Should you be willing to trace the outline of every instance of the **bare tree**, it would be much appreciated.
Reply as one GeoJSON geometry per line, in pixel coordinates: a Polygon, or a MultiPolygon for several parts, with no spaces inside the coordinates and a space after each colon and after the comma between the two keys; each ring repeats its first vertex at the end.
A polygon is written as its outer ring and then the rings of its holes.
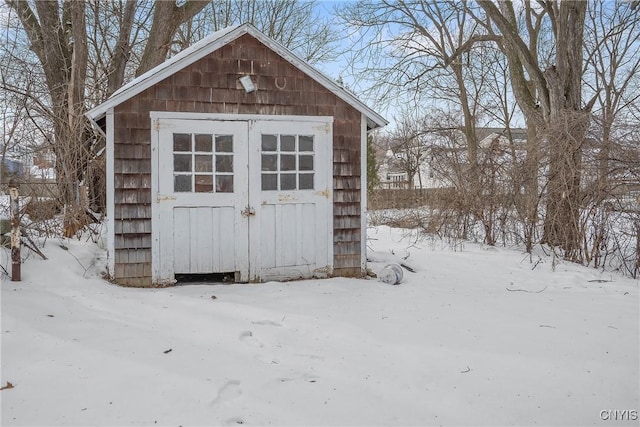
{"type": "MultiPolygon", "coordinates": [[[[401,1],[381,1],[373,3],[360,3],[347,9],[342,15],[358,31],[373,31],[374,54],[369,46],[364,46],[356,54],[357,59],[364,59],[365,55],[375,56],[378,60],[369,58],[364,71],[375,78],[372,88],[380,99],[388,102],[394,98],[409,99],[425,114],[425,110],[436,111],[448,105],[449,111],[443,111],[447,123],[454,119],[456,148],[448,151],[447,165],[455,166],[456,176],[451,182],[455,182],[456,188],[468,214],[482,221],[488,231],[492,229],[494,222],[485,210],[488,199],[483,194],[486,190],[481,166],[488,167],[486,153],[481,153],[477,129],[483,119],[501,122],[507,127],[515,112],[512,93],[507,90],[507,64],[504,54],[495,46],[496,35],[486,33],[483,24],[475,21],[471,9],[456,2],[432,2],[420,0],[401,1]],[[496,73],[496,67],[503,69],[502,80],[496,73]]],[[[440,123],[420,124],[423,129],[413,129],[416,134],[436,132],[444,126],[440,123]]],[[[411,177],[418,165],[407,168],[407,174],[411,177]]],[[[486,238],[493,243],[492,230],[486,238]]],[[[400,133],[406,127],[403,122],[398,129],[400,133]]],[[[406,161],[408,167],[414,162],[406,161]]],[[[407,154],[412,150],[404,149],[407,154]]]]}
{"type": "MultiPolygon", "coordinates": [[[[131,33],[136,10],[134,2],[128,2],[122,6],[115,45],[106,60],[100,63],[103,57],[96,49],[106,38],[106,34],[111,31],[99,18],[105,16],[103,8],[115,10],[109,2],[74,2],[6,0],[6,4],[16,13],[29,44],[29,49],[34,53],[42,73],[46,96],[40,103],[47,114],[53,130],[52,146],[56,156],[56,172],[60,201],[75,216],[77,197],[77,184],[83,180],[91,154],[91,130],[84,115],[88,103],[101,102],[99,98],[86,99],[86,94],[96,91],[107,96],[123,83],[125,70],[131,47],[131,33]],[[95,88],[87,90],[87,79],[90,62],[93,82],[102,74],[107,76],[106,91],[95,88]],[[87,16],[92,16],[91,26],[87,25],[87,16]]],[[[185,1],[179,5],[174,2],[158,2],[154,4],[158,22],[152,25],[139,71],[147,69],[163,61],[167,51],[166,47],[176,28],[206,6],[206,2],[185,1]]],[[[17,30],[14,37],[21,37],[17,30]]],[[[22,72],[30,73],[33,71],[26,69],[22,72]]],[[[23,85],[23,92],[28,93],[23,85]]]]}
{"type": "Polygon", "coordinates": [[[180,26],[184,23],[191,20],[194,16],[209,4],[210,0],[191,0],[186,2],[159,1],[154,4],[154,11],[152,24],[149,36],[137,70],[135,75],[140,75],[162,62],[166,59],[169,52],[174,35],[180,26]]]}
{"type": "MultiPolygon", "coordinates": [[[[620,258],[622,264],[629,264],[623,254],[635,245],[633,235],[625,243],[625,235],[631,230],[640,231],[640,226],[630,227],[624,223],[640,224],[640,217],[633,207],[633,192],[640,192],[640,170],[637,128],[634,112],[640,107],[640,76],[640,17],[634,9],[625,4],[605,2],[595,2],[588,10],[586,24],[588,30],[584,45],[587,56],[585,64],[585,85],[588,92],[595,94],[596,102],[594,106],[585,161],[584,176],[584,207],[581,224],[583,239],[582,255],[585,263],[598,267],[607,259],[620,258]]],[[[627,268],[634,275],[634,268],[627,268]]],[[[636,260],[640,256],[636,250],[636,260]]]]}
{"type": "Polygon", "coordinates": [[[603,193],[608,193],[609,163],[616,138],[628,133],[627,124],[632,120],[630,107],[640,105],[640,94],[638,90],[640,65],[640,15],[630,7],[608,2],[596,2],[588,12],[586,23],[589,35],[585,41],[587,60],[585,64],[586,78],[586,85],[596,98],[593,119],[596,135],[599,142],[598,165],[598,185],[603,193]]]}
{"type": "MultiPolygon", "coordinates": [[[[599,254],[598,245],[611,237],[612,227],[595,230],[595,215],[600,215],[616,193],[625,194],[637,187],[637,140],[632,129],[640,116],[639,39],[637,3],[600,1],[588,2],[549,0],[518,2],[502,0],[457,1],[381,0],[350,6],[342,15],[353,29],[354,51],[354,74],[364,80],[380,103],[408,104],[434,118],[446,119],[423,125],[422,131],[437,130],[445,122],[456,129],[432,153],[443,161],[435,163],[456,189],[457,202],[464,201],[467,205],[452,205],[462,213],[464,209],[485,227],[486,241],[494,241],[506,215],[515,213],[512,232],[521,233],[528,251],[538,241],[562,248],[565,258],[590,264],[599,254]],[[502,124],[504,131],[499,144],[484,141],[484,146],[479,145],[478,130],[487,122],[502,124]],[[512,133],[513,121],[520,115],[524,118],[527,137],[516,145],[512,133]]],[[[470,217],[460,214],[458,223],[465,227],[473,222],[470,217]]]]}
{"type": "Polygon", "coordinates": [[[547,187],[546,210],[543,241],[563,248],[568,258],[574,257],[579,244],[578,225],[579,221],[582,150],[593,100],[583,104],[582,97],[583,57],[583,41],[587,2],[541,1],[535,6],[525,1],[523,22],[519,20],[513,3],[502,1],[497,4],[488,0],[478,0],[479,5],[486,15],[479,17],[478,22],[490,22],[487,28],[491,35],[494,28],[498,30],[497,39],[509,62],[511,82],[518,103],[527,119],[527,125],[542,132],[548,144],[550,164],[547,187]],[[552,38],[552,52],[548,61],[542,61],[537,41],[545,25],[550,26],[552,38]]]}
{"type": "Polygon", "coordinates": [[[87,10],[88,42],[90,51],[88,69],[87,84],[91,89],[88,101],[89,105],[96,105],[101,102],[123,85],[126,80],[132,78],[139,63],[139,58],[135,57],[136,49],[143,51],[139,47],[148,34],[149,23],[152,17],[153,5],[147,1],[125,0],[114,1],[108,0],[98,0],[87,3],[87,10]]]}
{"type": "Polygon", "coordinates": [[[37,57],[43,71],[44,78],[50,99],[50,111],[55,140],[57,179],[62,199],[67,203],[74,202],[76,194],[75,186],[80,178],[79,174],[86,162],[86,152],[85,136],[86,122],[84,118],[84,88],[88,55],[86,40],[86,24],[83,2],[71,2],[60,5],[55,2],[36,2],[34,10],[27,1],[12,0],[7,4],[16,11],[30,42],[30,47],[37,57]]]}
{"type": "Polygon", "coordinates": [[[385,1],[358,3],[341,14],[351,26],[361,31],[374,31],[374,52],[371,46],[364,46],[358,54],[357,60],[362,60],[364,55],[372,55],[367,59],[365,71],[376,81],[373,87],[379,99],[388,102],[399,94],[405,94],[409,90],[417,100],[430,96],[454,104],[462,116],[462,128],[468,141],[469,159],[471,175],[475,175],[477,146],[474,130],[478,113],[478,90],[471,92],[468,88],[470,82],[475,83],[475,89],[482,86],[481,75],[471,75],[470,70],[470,59],[457,56],[458,49],[473,37],[478,26],[470,17],[467,9],[445,4],[425,1],[385,1]],[[394,31],[391,38],[383,36],[388,31],[394,31]],[[375,63],[376,57],[381,62],[375,63]],[[395,26],[395,31],[389,27],[395,26]]]}
{"type": "Polygon", "coordinates": [[[422,189],[421,167],[426,157],[429,148],[421,134],[419,121],[411,118],[405,115],[402,119],[398,120],[396,128],[381,138],[378,144],[385,144],[385,150],[391,154],[391,160],[395,167],[406,175],[409,189],[415,188],[415,179],[418,178],[418,187],[422,189]]]}
{"type": "Polygon", "coordinates": [[[337,51],[337,43],[341,37],[340,32],[335,28],[328,16],[319,13],[320,3],[315,0],[222,0],[213,2],[192,20],[188,21],[180,27],[172,50],[178,52],[206,35],[233,25],[251,23],[262,32],[298,54],[302,59],[311,64],[321,65],[335,58],[337,51]]]}
{"type": "Polygon", "coordinates": [[[250,21],[266,33],[297,52],[307,61],[319,63],[335,54],[331,45],[339,36],[332,28],[328,18],[318,14],[315,3],[295,0],[288,1],[226,0],[212,5],[210,1],[196,0],[167,1],[137,0],[97,0],[89,1],[5,0],[2,5],[11,24],[5,40],[20,42],[19,49],[9,50],[6,42],[0,49],[7,57],[15,76],[29,76],[22,79],[2,79],[3,89],[27,98],[28,104],[21,107],[27,116],[39,118],[30,122],[41,127],[40,136],[55,152],[60,204],[70,213],[69,222],[76,215],[84,215],[75,208],[79,182],[95,180],[86,172],[100,169],[96,155],[103,152],[104,142],[89,126],[84,116],[85,111],[103,101],[128,80],[143,73],[204,36],[225,26],[250,21]]]}

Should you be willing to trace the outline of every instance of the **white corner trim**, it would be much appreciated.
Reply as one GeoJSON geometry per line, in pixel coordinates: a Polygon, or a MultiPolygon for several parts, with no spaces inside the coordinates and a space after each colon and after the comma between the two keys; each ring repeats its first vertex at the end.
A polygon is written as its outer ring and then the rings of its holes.
{"type": "Polygon", "coordinates": [[[327,124],[328,139],[327,158],[327,163],[328,167],[326,173],[328,197],[327,218],[327,227],[328,235],[327,254],[328,266],[330,266],[328,274],[333,276],[334,262],[334,237],[335,233],[334,226],[334,184],[333,175],[334,157],[333,153],[334,145],[334,137],[333,120],[327,124]]]}
{"type": "Polygon", "coordinates": [[[367,261],[367,257],[366,253],[367,247],[367,139],[368,135],[367,130],[367,116],[362,112],[361,121],[361,265],[362,273],[366,275],[367,261]]]}
{"type": "Polygon", "coordinates": [[[151,257],[152,285],[159,281],[161,269],[160,262],[160,243],[159,239],[160,221],[159,210],[157,204],[157,199],[159,191],[159,134],[157,124],[158,118],[151,113],[150,123],[151,141],[151,223],[151,257]]]}
{"type": "Polygon", "coordinates": [[[115,166],[114,151],[114,109],[110,108],[106,113],[106,181],[106,185],[107,231],[107,262],[108,274],[115,279],[115,187],[115,182],[114,170],[115,166]]]}

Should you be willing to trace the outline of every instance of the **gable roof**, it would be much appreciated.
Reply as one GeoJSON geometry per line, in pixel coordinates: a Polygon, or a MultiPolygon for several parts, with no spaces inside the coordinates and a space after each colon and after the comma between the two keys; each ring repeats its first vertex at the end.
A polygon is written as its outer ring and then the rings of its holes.
{"type": "Polygon", "coordinates": [[[493,127],[476,127],[476,134],[479,141],[482,141],[490,137],[503,136],[507,138],[511,137],[515,140],[527,140],[526,129],[520,128],[493,127]]]}
{"type": "Polygon", "coordinates": [[[216,32],[194,44],[123,86],[115,92],[103,103],[90,110],[85,114],[94,122],[101,119],[109,109],[122,103],[191,64],[242,36],[248,34],[252,36],[281,56],[294,66],[312,78],[345,102],[359,111],[367,117],[367,125],[371,129],[385,126],[389,122],[359,100],[351,93],[301,59],[288,49],[276,41],[266,36],[250,23],[229,27],[216,32]]]}

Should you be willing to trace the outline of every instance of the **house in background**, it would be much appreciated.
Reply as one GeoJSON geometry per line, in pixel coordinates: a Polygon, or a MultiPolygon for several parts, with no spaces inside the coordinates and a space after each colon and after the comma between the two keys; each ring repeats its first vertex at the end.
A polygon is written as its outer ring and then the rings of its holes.
{"type": "Polygon", "coordinates": [[[114,281],[129,286],[171,285],[181,275],[224,274],[240,282],[335,276],[362,276],[366,270],[366,190],[366,144],[368,131],[386,125],[387,121],[333,81],[252,26],[247,24],[218,31],[129,83],[87,114],[107,136],[107,167],[108,269],[114,281]]]}
{"type": "Polygon", "coordinates": [[[30,174],[32,178],[45,181],[54,181],[56,177],[55,165],[56,159],[52,149],[41,147],[36,150],[33,155],[33,164],[30,169],[30,174]]]}
{"type": "Polygon", "coordinates": [[[55,171],[55,156],[52,149],[44,146],[44,144],[30,146],[16,145],[5,148],[0,142],[0,154],[2,154],[2,173],[3,181],[10,177],[17,177],[24,181],[54,181],[56,176],[55,171]]]}
{"type": "Polygon", "coordinates": [[[6,146],[0,142],[0,172],[1,178],[0,182],[4,183],[12,178],[19,178],[23,179],[31,161],[31,157],[23,147],[19,146],[6,146]]]}
{"type": "MultiPolygon", "coordinates": [[[[393,149],[389,146],[380,147],[376,152],[376,158],[379,169],[379,189],[406,189],[410,188],[419,189],[445,188],[453,186],[450,175],[441,159],[453,157],[456,152],[462,159],[467,146],[462,131],[455,131],[445,139],[436,134],[426,134],[414,140],[411,144],[405,144],[401,149],[393,149]],[[415,172],[411,178],[409,171],[415,172]]],[[[517,128],[479,127],[476,130],[479,148],[484,149],[510,150],[512,145],[517,155],[522,156],[526,151],[526,129],[517,128]]]]}

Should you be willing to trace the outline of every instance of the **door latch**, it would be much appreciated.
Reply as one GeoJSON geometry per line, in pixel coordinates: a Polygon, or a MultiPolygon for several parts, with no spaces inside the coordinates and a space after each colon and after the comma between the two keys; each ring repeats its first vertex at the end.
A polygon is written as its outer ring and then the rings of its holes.
{"type": "Polygon", "coordinates": [[[242,216],[247,217],[253,216],[255,215],[255,211],[252,207],[248,206],[241,212],[241,214],[242,216]]]}

